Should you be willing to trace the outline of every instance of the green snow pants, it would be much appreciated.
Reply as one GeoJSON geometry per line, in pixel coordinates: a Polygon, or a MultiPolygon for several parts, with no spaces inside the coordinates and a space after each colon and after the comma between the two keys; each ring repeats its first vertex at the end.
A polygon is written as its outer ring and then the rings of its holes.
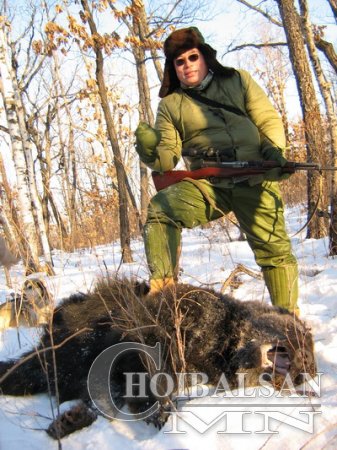
{"type": "Polygon", "coordinates": [[[283,210],[283,204],[280,193],[278,183],[268,182],[252,186],[245,182],[235,184],[232,188],[224,187],[221,182],[213,184],[207,180],[184,180],[157,193],[152,199],[149,205],[147,220],[144,229],[144,239],[146,256],[152,279],[177,277],[181,242],[181,232],[183,228],[193,228],[217,219],[228,213],[233,211],[243,232],[254,254],[256,262],[261,268],[273,304],[293,311],[297,308],[298,284],[297,260],[292,253],[290,240],[286,232],[283,210]]]}

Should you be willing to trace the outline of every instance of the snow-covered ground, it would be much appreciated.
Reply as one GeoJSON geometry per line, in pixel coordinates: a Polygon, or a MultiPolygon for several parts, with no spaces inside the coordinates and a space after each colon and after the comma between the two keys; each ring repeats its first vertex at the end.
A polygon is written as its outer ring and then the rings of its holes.
{"type": "MultiPolygon", "coordinates": [[[[337,259],[328,258],[328,239],[304,240],[305,232],[292,238],[294,250],[299,262],[300,274],[300,301],[301,316],[311,328],[314,337],[318,369],[322,376],[315,378],[316,396],[271,396],[267,398],[261,388],[235,391],[231,397],[204,395],[207,389],[197,398],[185,402],[183,417],[174,422],[170,419],[160,431],[142,422],[109,421],[101,416],[91,426],[62,439],[62,448],[67,450],[84,449],[122,449],[169,450],[240,449],[244,446],[254,449],[336,449],[337,444],[337,259]]],[[[239,263],[254,271],[258,269],[246,242],[228,241],[227,233],[218,226],[212,228],[183,231],[183,244],[181,281],[198,286],[210,285],[219,290],[229,275],[239,263]]],[[[135,276],[147,280],[147,273],[142,240],[132,242],[134,263],[120,265],[120,250],[118,244],[97,247],[70,254],[54,252],[56,275],[46,280],[57,302],[72,293],[90,289],[97,278],[118,270],[120,275],[135,276]]],[[[50,422],[55,404],[46,394],[30,397],[0,397],[0,450],[57,448],[57,442],[48,437],[44,430],[50,422]]],[[[31,347],[38,337],[38,331],[34,329],[11,329],[0,333],[0,360],[17,356],[31,347]]],[[[243,273],[239,275],[241,285],[231,293],[242,301],[254,299],[269,302],[269,297],[262,281],[243,273]]],[[[305,211],[298,207],[287,211],[287,222],[290,235],[300,228],[305,218],[305,211]]],[[[22,269],[19,263],[11,272],[14,286],[20,287],[23,280],[22,269]]],[[[11,291],[6,285],[4,274],[0,268],[0,301],[4,301],[11,291]]],[[[233,237],[238,235],[237,229],[229,231],[233,237]]],[[[61,405],[61,410],[66,409],[69,405],[61,405]]]]}

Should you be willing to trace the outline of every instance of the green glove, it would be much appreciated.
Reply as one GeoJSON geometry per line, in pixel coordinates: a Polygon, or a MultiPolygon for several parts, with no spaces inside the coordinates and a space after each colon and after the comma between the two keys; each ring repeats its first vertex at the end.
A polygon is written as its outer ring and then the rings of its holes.
{"type": "Polygon", "coordinates": [[[252,176],[249,180],[249,185],[253,186],[261,183],[264,181],[281,181],[289,179],[291,175],[290,173],[282,173],[282,167],[284,167],[287,161],[282,155],[279,151],[274,153],[275,158],[272,160],[279,163],[280,167],[276,167],[271,169],[260,175],[252,176]]]}
{"type": "Polygon", "coordinates": [[[136,140],[136,150],[142,162],[146,163],[153,163],[156,159],[158,157],[156,148],[161,138],[160,131],[156,130],[144,122],[140,122],[135,132],[136,140]]]}
{"type": "Polygon", "coordinates": [[[289,178],[291,174],[289,173],[282,173],[282,168],[278,167],[277,167],[267,171],[264,175],[264,180],[269,181],[280,181],[284,180],[289,179],[289,178]]]}
{"type": "Polygon", "coordinates": [[[278,163],[279,163],[280,167],[278,167],[268,170],[263,176],[265,181],[280,181],[285,180],[289,178],[291,174],[287,173],[282,173],[282,167],[286,166],[287,160],[282,154],[281,149],[275,148],[277,147],[273,147],[269,150],[268,155],[268,160],[272,160],[278,163]]]}

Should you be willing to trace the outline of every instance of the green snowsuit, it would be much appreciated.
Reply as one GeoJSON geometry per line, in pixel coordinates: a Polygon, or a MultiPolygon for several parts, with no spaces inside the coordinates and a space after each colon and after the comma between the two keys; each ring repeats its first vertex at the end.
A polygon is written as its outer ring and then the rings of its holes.
{"type": "MultiPolygon", "coordinates": [[[[181,231],[184,227],[190,228],[207,223],[233,211],[263,273],[273,304],[292,310],[296,309],[297,295],[297,265],[285,227],[282,201],[276,180],[279,174],[276,169],[262,177],[256,176],[235,184],[232,179],[202,180],[184,180],[157,193],[150,202],[144,232],[145,250],[152,279],[176,277],[180,249],[181,231]]],[[[246,71],[238,70],[230,77],[216,75],[205,89],[198,92],[203,96],[240,109],[246,115],[239,115],[221,108],[210,106],[193,99],[180,88],[160,101],[157,114],[155,130],[141,123],[136,132],[137,150],[142,160],[153,170],[163,172],[173,169],[181,158],[182,148],[194,148],[204,150],[211,148],[225,150],[229,160],[277,160],[282,166],[286,161],[282,155],[285,143],[282,121],[263,91],[246,71]]],[[[185,159],[186,165],[193,170],[199,164],[196,158],[185,159]]]]}

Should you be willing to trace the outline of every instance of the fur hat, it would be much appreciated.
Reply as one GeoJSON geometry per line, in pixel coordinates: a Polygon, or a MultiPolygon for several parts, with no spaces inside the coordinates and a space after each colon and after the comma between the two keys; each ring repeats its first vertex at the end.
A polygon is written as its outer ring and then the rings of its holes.
{"type": "Polygon", "coordinates": [[[162,98],[173,92],[180,84],[176,74],[175,68],[173,63],[174,59],[184,52],[193,48],[198,48],[204,57],[208,68],[215,73],[222,74],[226,76],[230,76],[234,74],[234,69],[222,66],[216,59],[216,50],[206,43],[202,35],[197,27],[191,27],[187,28],[183,28],[172,32],[164,42],[164,52],[166,59],[165,63],[163,80],[160,88],[159,95],[162,98]]]}

